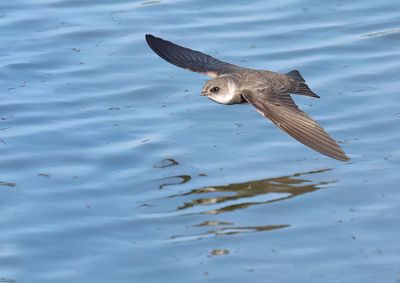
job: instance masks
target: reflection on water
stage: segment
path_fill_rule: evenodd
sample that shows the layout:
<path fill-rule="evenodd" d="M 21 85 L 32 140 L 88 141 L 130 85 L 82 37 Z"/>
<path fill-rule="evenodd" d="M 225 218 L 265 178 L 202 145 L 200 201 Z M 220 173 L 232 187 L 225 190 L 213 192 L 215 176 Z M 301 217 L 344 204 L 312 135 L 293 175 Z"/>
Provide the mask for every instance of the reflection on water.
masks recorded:
<path fill-rule="evenodd" d="M 317 181 L 311 180 L 310 175 L 329 171 L 332 169 L 323 169 L 302 173 L 297 173 L 287 176 L 266 179 L 233 184 L 222 186 L 210 186 L 171 196 L 170 198 L 193 198 L 176 209 L 179 211 L 188 210 L 189 214 L 215 215 L 225 212 L 231 212 L 238 209 L 248 208 L 253 205 L 270 203 L 289 199 L 299 195 L 315 191 L 336 181 Z M 183 241 L 198 240 L 211 237 L 233 235 L 247 233 L 271 231 L 286 228 L 290 226 L 289 224 L 258 225 L 254 226 L 248 225 L 237 225 L 232 221 L 225 221 L 207 220 L 191 227 L 202 230 L 201 232 L 189 235 L 175 235 L 170 238 L 175 241 Z M 209 230 L 203 230 L 210 227 L 214 227 Z M 204 197 L 197 197 L 202 194 Z M 206 207 L 205 210 L 200 207 Z"/>
<path fill-rule="evenodd" d="M 146 1 L 142 2 L 142 5 L 150 5 L 159 4 L 162 2 L 158 0 L 149 0 L 151 1 Z"/>
<path fill-rule="evenodd" d="M 173 240 L 185 241 L 196 240 L 217 236 L 226 236 L 240 234 L 245 233 L 262 232 L 271 231 L 275 230 L 289 227 L 291 225 L 285 224 L 279 225 L 271 225 L 249 226 L 233 226 L 235 225 L 224 227 L 218 227 L 215 229 L 206 231 L 198 234 L 192 235 L 177 235 L 171 236 L 172 241 Z"/>
<path fill-rule="evenodd" d="M 183 184 L 188 182 L 191 180 L 191 176 L 187 175 L 178 175 L 180 176 L 175 176 L 162 179 L 162 184 L 159 185 L 159 188 L 162 189 L 167 186 L 174 185 Z"/>
<path fill-rule="evenodd" d="M 192 190 L 186 193 L 173 195 L 172 198 L 183 197 L 194 197 L 190 201 L 185 203 L 176 209 L 183 210 L 195 207 L 195 206 L 204 205 L 212 206 L 212 209 L 201 212 L 208 214 L 216 214 L 233 211 L 237 209 L 243 209 L 255 204 L 268 203 L 285 200 L 302 194 L 312 192 L 318 190 L 323 186 L 336 182 L 334 181 L 315 181 L 297 177 L 326 172 L 331 169 L 322 169 L 303 173 L 297 173 L 293 175 L 241 183 L 231 184 L 223 186 L 210 186 Z M 191 178 L 187 175 L 185 179 L 180 175 L 180 183 L 186 182 Z M 160 185 L 160 187 L 166 186 L 170 183 Z M 204 197 L 197 197 L 201 195 L 207 195 Z"/>
<path fill-rule="evenodd" d="M 387 35 L 392 34 L 400 33 L 400 29 L 392 29 L 388 30 L 382 31 L 371 33 L 369 33 L 362 36 L 364 37 L 368 37 L 383 36 Z"/>
<path fill-rule="evenodd" d="M 169 159 L 164 159 L 161 161 L 157 163 L 152 167 L 156 168 L 164 168 L 176 165 L 179 165 L 179 161 L 178 163 L 176 160 L 168 158 Z"/>
<path fill-rule="evenodd" d="M 211 251 L 210 250 L 210 254 L 214 256 L 218 256 L 225 255 L 229 254 L 229 250 L 225 249 L 215 249 Z"/>
<path fill-rule="evenodd" d="M 15 183 L 10 182 L 6 182 L 0 181 L 0 186 L 13 187 L 17 186 L 16 185 Z"/>
<path fill-rule="evenodd" d="M 38 0 L 4 1 L 0 3 L 0 20 L 2 40 L 0 47 L 0 228 L 0 282 L 58 283 L 73 282 L 175 282 L 178 273 L 180 282 L 227 281 L 231 283 L 271 281 L 276 282 L 353 282 L 396 282 L 400 259 L 399 247 L 400 195 L 398 191 L 400 152 L 398 142 L 400 135 L 399 57 L 400 1 L 251 1 L 75 0 Z M 317 101 L 295 96 L 300 108 L 308 112 L 351 152 L 353 163 L 341 164 L 319 156 L 284 135 L 247 105 L 221 106 L 197 95 L 206 77 L 172 66 L 154 55 L 145 42 L 145 33 L 154 34 L 235 64 L 282 72 L 298 69 L 321 99 Z M 335 168 L 330 171 L 307 172 L 317 168 Z"/>

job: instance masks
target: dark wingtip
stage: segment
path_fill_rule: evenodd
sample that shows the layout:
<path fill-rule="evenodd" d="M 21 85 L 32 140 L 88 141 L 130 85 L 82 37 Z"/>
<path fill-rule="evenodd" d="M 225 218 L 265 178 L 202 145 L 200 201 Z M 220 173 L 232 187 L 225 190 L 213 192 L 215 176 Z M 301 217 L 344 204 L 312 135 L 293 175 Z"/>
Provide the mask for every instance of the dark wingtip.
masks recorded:
<path fill-rule="evenodd" d="M 166 54 L 164 50 L 165 48 L 165 43 L 167 43 L 168 42 L 164 40 L 151 34 L 146 34 L 145 37 L 147 43 L 150 48 L 158 55 L 165 60 L 173 64 L 177 65 L 176 62 L 174 62 L 170 56 L 171 55 Z"/>
<path fill-rule="evenodd" d="M 147 45 L 151 45 L 151 43 L 157 38 L 151 34 L 146 34 L 145 36 L 146 42 L 149 44 Z"/>
<path fill-rule="evenodd" d="M 182 54 L 185 50 L 185 48 L 179 46 L 173 43 L 152 35 L 153 34 L 147 34 L 146 33 L 145 38 L 149 47 L 159 56 L 163 59 L 170 63 L 183 68 L 187 68 L 189 67 L 184 64 L 183 63 L 181 58 Z"/>
<path fill-rule="evenodd" d="M 146 40 L 150 40 L 151 39 L 156 37 L 151 34 L 146 34 L 145 36 Z"/>
<path fill-rule="evenodd" d="M 146 34 L 145 37 L 146 41 L 151 48 L 155 51 L 157 51 L 152 48 L 163 43 L 166 43 L 167 41 L 162 39 L 162 38 L 157 37 L 151 34 Z"/>

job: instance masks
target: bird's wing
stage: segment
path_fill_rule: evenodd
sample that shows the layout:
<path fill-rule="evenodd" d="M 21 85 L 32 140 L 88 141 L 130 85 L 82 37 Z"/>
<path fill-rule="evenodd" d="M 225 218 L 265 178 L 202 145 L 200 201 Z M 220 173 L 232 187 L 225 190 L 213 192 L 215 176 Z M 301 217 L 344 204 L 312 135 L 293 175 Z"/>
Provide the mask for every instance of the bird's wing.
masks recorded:
<path fill-rule="evenodd" d="M 324 129 L 320 126 L 304 112 L 299 109 L 289 94 L 285 93 L 279 94 L 275 93 L 271 88 L 261 88 L 255 91 L 243 91 L 243 97 L 254 106 L 260 114 L 269 119 L 278 127 L 305 145 L 323 154 L 338 160 L 344 161 L 348 161 L 349 159 L 337 143 L 326 133 Z"/>
<path fill-rule="evenodd" d="M 170 63 L 182 68 L 188 69 L 192 71 L 202 73 L 214 78 L 220 75 L 241 69 L 241 67 L 221 61 L 206 54 L 177 45 L 169 41 L 167 41 L 149 34 L 146 35 L 146 40 L 150 48 L 163 59 Z"/>

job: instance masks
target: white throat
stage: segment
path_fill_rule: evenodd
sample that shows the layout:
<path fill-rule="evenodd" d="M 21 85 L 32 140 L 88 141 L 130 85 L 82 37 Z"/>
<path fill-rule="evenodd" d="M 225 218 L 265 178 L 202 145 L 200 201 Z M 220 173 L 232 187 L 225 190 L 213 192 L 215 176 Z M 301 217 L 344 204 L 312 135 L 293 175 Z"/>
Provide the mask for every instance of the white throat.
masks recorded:
<path fill-rule="evenodd" d="M 223 93 L 219 93 L 215 95 L 211 95 L 208 97 L 218 103 L 224 104 L 228 104 L 232 103 L 233 100 L 236 92 L 236 86 L 234 82 L 230 80 L 229 80 L 227 84 L 227 90 Z"/>

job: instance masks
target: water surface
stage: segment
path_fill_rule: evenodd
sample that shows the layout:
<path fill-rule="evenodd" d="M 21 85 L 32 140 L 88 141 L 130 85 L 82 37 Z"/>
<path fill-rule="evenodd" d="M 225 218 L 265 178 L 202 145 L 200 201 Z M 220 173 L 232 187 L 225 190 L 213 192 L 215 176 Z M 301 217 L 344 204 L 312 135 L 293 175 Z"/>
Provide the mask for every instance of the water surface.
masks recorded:
<path fill-rule="evenodd" d="M 400 280 L 400 196 L 399 191 L 400 139 L 400 4 L 397 0 L 381 1 L 225 1 L 157 1 L 19 0 L 0 3 L 0 96 L 0 282 L 373 282 L 396 282 Z M 146 33 L 154 34 L 236 64 L 285 72 L 298 68 L 313 90 L 322 97 L 318 100 L 295 96 L 297 103 L 325 127 L 340 143 L 352 161 L 344 163 L 327 158 L 305 147 L 280 131 L 248 105 L 221 106 L 198 95 L 206 77 L 174 67 L 158 58 L 147 46 L 143 38 Z"/>

